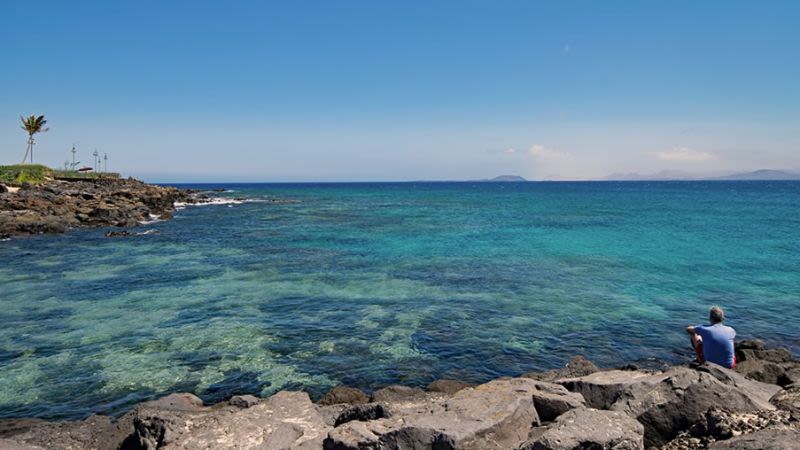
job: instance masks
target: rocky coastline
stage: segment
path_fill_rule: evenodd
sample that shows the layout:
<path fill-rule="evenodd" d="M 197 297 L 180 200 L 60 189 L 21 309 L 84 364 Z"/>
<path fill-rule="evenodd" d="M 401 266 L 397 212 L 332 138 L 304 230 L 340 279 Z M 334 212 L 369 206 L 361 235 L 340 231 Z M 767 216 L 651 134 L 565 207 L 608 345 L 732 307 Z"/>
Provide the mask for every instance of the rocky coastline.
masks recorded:
<path fill-rule="evenodd" d="M 0 421 L 0 449 L 271 449 L 365 450 L 370 449 L 494 450 L 597 449 L 800 449 L 800 362 L 786 349 L 770 349 L 758 340 L 737 343 L 738 366 L 734 371 L 711 364 L 674 366 L 662 371 L 643 370 L 630 365 L 617 369 L 601 369 L 582 357 L 575 357 L 562 369 L 497 379 L 475 387 L 456 380 L 437 380 L 424 389 L 392 385 L 369 394 L 352 387 L 336 386 L 315 404 L 305 392 L 281 391 L 266 399 L 244 394 L 210 406 L 191 393 L 178 393 L 140 404 L 117 420 L 97 415 L 78 422 L 50 422 L 34 419 L 9 419 Z"/>
<path fill-rule="evenodd" d="M 175 204 L 179 202 L 190 204 L 204 201 L 208 198 L 196 191 L 151 185 L 132 178 L 100 178 L 92 180 L 71 181 L 49 180 L 37 185 L 27 184 L 16 187 L 0 185 L 0 239 L 25 235 L 63 233 L 69 229 L 103 227 L 132 227 L 154 220 L 169 219 L 175 210 Z"/>

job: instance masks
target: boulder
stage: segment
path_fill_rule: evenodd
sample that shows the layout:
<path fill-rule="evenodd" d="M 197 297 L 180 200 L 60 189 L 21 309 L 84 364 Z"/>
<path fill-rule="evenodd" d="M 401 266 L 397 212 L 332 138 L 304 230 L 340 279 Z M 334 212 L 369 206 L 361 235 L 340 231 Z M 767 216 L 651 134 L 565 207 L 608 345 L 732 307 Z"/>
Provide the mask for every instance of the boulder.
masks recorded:
<path fill-rule="evenodd" d="M 609 409 L 624 394 L 633 390 L 648 390 L 662 381 L 667 377 L 663 374 L 644 371 L 610 370 L 593 373 L 589 375 L 576 378 L 569 378 L 556 381 L 570 391 L 581 394 L 589 407 L 597 409 Z"/>
<path fill-rule="evenodd" d="M 800 430 L 778 429 L 765 429 L 754 433 L 742 435 L 729 439 L 715 442 L 709 445 L 708 450 L 795 450 L 800 448 Z"/>
<path fill-rule="evenodd" d="M 526 379 L 508 379 L 494 381 L 476 387 L 462 390 L 451 397 L 413 411 L 403 411 L 390 417 L 366 422 L 351 421 L 331 431 L 323 447 L 330 450 L 375 449 L 381 448 L 394 449 L 430 449 L 495 450 L 516 448 L 525 441 L 532 426 L 539 424 L 539 419 L 533 404 L 532 396 L 537 389 L 534 381 Z"/>
<path fill-rule="evenodd" d="M 8 188 L 5 185 L 1 184 L 0 185 L 0 193 L 6 193 L 8 192 Z"/>
<path fill-rule="evenodd" d="M 61 422 L 31 421 L 27 425 L 23 424 L 13 431 L 2 436 L 6 440 L 0 439 L 0 449 L 30 449 L 41 448 L 67 450 L 116 450 L 130 432 L 132 425 L 130 421 L 121 419 L 115 423 L 109 417 L 94 415 L 82 421 L 70 422 Z"/>
<path fill-rule="evenodd" d="M 636 450 L 644 448 L 643 427 L 639 422 L 623 413 L 615 411 L 606 411 L 584 408 L 571 410 L 557 418 L 553 423 L 541 436 L 522 445 L 519 450 L 581 450 L 585 449 L 610 450 Z"/>
<path fill-rule="evenodd" d="M 378 403 L 366 403 L 368 404 L 348 405 L 337 415 L 333 425 L 338 426 L 351 421 L 366 421 L 379 419 L 390 416 L 382 404 Z"/>
<path fill-rule="evenodd" d="M 326 394 L 318 403 L 321 405 L 346 404 L 361 404 L 369 402 L 370 398 L 362 391 L 355 388 L 343 386 L 337 386 L 330 390 Z"/>
<path fill-rule="evenodd" d="M 535 408 L 541 421 L 546 422 L 550 422 L 570 410 L 577 408 L 582 408 L 586 407 L 586 402 L 581 394 L 570 392 L 563 386 L 557 384 L 544 382 L 536 382 L 535 385 L 537 389 L 533 394 L 533 400 Z"/>
<path fill-rule="evenodd" d="M 459 391 L 473 386 L 469 384 L 461 381 L 453 380 L 442 379 L 440 380 L 436 380 L 432 382 L 427 386 L 426 390 L 432 392 L 438 392 L 450 395 L 454 394 Z"/>
<path fill-rule="evenodd" d="M 585 377 L 561 381 L 571 391 L 581 393 L 590 407 L 623 412 L 643 423 L 645 430 L 645 444 L 649 446 L 659 446 L 674 438 L 680 432 L 689 429 L 694 424 L 705 420 L 705 413 L 712 407 L 723 407 L 733 412 L 746 412 L 762 409 L 776 409 L 769 401 L 779 387 L 746 379 L 738 373 L 709 363 L 699 370 L 677 367 L 661 373 L 618 371 L 599 372 Z"/>
<path fill-rule="evenodd" d="M 574 356 L 563 368 L 555 370 L 551 370 L 544 372 L 528 372 L 521 377 L 544 381 L 553 381 L 564 378 L 572 378 L 586 376 L 601 370 L 592 362 L 582 356 Z"/>
<path fill-rule="evenodd" d="M 776 384 L 784 387 L 800 381 L 800 362 L 785 348 L 767 348 L 761 340 L 747 340 L 736 343 L 736 352 L 737 362 L 736 371 L 751 379 L 765 383 Z"/>
<path fill-rule="evenodd" d="M 225 405 L 210 407 L 201 406 L 191 397 L 147 403 L 139 406 L 133 411 L 134 431 L 125 441 L 123 449 L 177 449 L 185 450 L 202 448 L 227 449 L 243 449 L 260 448 L 280 450 L 293 450 L 320 449 L 324 438 L 330 429 L 306 393 L 282 391 L 247 408 Z"/>
<path fill-rule="evenodd" d="M 373 402 L 393 402 L 414 401 L 425 397 L 425 393 L 422 389 L 409 387 L 398 385 L 393 385 L 378 390 L 373 393 L 371 400 Z"/>
<path fill-rule="evenodd" d="M 257 404 L 262 400 L 252 395 L 237 395 L 232 397 L 228 400 L 228 404 L 240 408 L 248 408 Z"/>

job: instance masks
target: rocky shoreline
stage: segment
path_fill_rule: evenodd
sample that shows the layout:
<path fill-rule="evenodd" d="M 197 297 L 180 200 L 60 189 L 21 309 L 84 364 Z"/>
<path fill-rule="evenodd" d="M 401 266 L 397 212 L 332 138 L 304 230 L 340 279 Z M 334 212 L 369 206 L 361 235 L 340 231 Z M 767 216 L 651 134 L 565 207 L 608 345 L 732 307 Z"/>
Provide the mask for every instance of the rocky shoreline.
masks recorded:
<path fill-rule="evenodd" d="M 99 178 L 94 180 L 70 181 L 50 180 L 38 185 L 23 184 L 19 187 L 0 186 L 0 239 L 15 236 L 38 234 L 63 233 L 70 229 L 100 227 L 134 227 L 141 223 L 159 219 L 169 219 L 175 210 L 175 204 L 179 202 L 190 204 L 202 202 L 208 198 L 195 191 L 151 185 L 135 179 Z"/>
<path fill-rule="evenodd" d="M 662 371 L 648 371 L 629 366 L 619 369 L 600 369 L 583 357 L 575 357 L 562 369 L 497 379 L 475 387 L 455 380 L 437 380 L 424 389 L 392 385 L 368 395 L 358 389 L 340 386 L 331 390 L 315 405 L 305 392 L 281 391 L 266 399 L 244 394 L 210 406 L 192 394 L 178 393 L 138 405 L 117 420 L 95 415 L 79 422 L 49 422 L 33 419 L 0 420 L 0 449 L 271 449 L 365 450 L 370 449 L 495 450 L 596 449 L 800 449 L 800 362 L 786 349 L 767 349 L 761 341 L 742 341 L 737 344 L 738 367 L 733 371 L 711 364 L 671 367 Z"/>

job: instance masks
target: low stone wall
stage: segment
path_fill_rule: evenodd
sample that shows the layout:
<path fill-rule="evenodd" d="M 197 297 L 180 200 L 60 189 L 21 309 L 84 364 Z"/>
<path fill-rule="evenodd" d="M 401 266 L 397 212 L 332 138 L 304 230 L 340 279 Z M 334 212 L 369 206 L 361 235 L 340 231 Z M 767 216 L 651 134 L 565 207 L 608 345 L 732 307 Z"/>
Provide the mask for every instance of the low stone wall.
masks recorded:
<path fill-rule="evenodd" d="M 264 399 L 244 394 L 215 405 L 204 405 L 200 399 L 189 393 L 174 394 L 137 406 L 114 423 L 107 417 L 93 416 L 83 421 L 55 423 L 25 419 L 0 421 L 0 449 L 282 449 L 369 450 L 384 449 L 478 450 L 645 449 L 800 449 L 800 363 L 783 349 L 767 349 L 758 340 L 739 343 L 740 371 L 729 370 L 709 363 L 695 367 L 677 366 L 664 371 L 644 371 L 628 365 L 623 369 L 600 369 L 578 356 L 560 370 L 499 379 L 475 387 L 455 380 L 438 380 L 424 389 L 392 385 L 368 395 L 358 389 L 340 386 L 333 389 L 315 405 L 306 393 L 283 391 Z"/>

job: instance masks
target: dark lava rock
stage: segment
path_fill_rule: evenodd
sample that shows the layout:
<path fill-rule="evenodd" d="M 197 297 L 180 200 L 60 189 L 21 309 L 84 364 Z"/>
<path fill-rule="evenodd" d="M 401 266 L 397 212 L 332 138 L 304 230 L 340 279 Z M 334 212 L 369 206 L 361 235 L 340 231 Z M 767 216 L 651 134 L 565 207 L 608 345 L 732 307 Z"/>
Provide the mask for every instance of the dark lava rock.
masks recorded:
<path fill-rule="evenodd" d="M 564 368 L 555 370 L 551 370 L 544 372 L 529 372 L 521 376 L 523 377 L 543 381 L 554 381 L 558 379 L 579 377 L 589 375 L 600 370 L 594 363 L 582 356 L 575 356 L 566 364 Z"/>
<path fill-rule="evenodd" d="M 451 395 L 457 392 L 466 388 L 472 387 L 472 385 L 461 381 L 453 380 L 442 379 L 431 382 L 427 387 L 427 391 L 434 392 L 439 392 Z"/>
<path fill-rule="evenodd" d="M 573 409 L 586 407 L 585 400 L 581 394 L 570 392 L 563 386 L 551 383 L 535 381 L 536 391 L 532 394 L 535 408 L 542 422 L 549 422 L 554 420 L 563 414 Z"/>
<path fill-rule="evenodd" d="M 378 403 L 365 403 L 367 404 L 350 405 L 340 412 L 334 423 L 334 426 L 338 426 L 351 421 L 366 421 L 379 419 L 390 416 L 383 405 Z"/>
<path fill-rule="evenodd" d="M 769 349 L 761 340 L 745 340 L 736 343 L 736 349 L 737 365 L 735 370 L 748 378 L 767 383 L 787 386 L 800 381 L 800 363 L 787 349 L 779 348 Z"/>
<path fill-rule="evenodd" d="M 39 185 L 29 185 L 12 194 L 4 193 L 0 195 L 0 234 L 21 235 L 48 233 L 62 233 L 71 228 L 114 226 L 134 227 L 140 221 L 149 220 L 151 216 L 160 217 L 169 217 L 174 210 L 175 202 L 193 203 L 197 201 L 190 193 L 175 188 L 150 185 L 134 179 L 97 179 L 99 180 L 70 182 L 60 181 L 49 181 Z"/>
<path fill-rule="evenodd" d="M 105 237 L 109 237 L 113 238 L 118 237 L 128 237 L 134 235 L 129 231 L 125 230 L 121 230 L 119 231 L 109 231 L 105 233 Z"/>
<path fill-rule="evenodd" d="M 228 404 L 240 408 L 248 408 L 257 404 L 262 400 L 252 395 L 237 395 L 232 397 L 228 400 Z"/>
<path fill-rule="evenodd" d="M 330 390 L 318 403 L 323 406 L 327 405 L 342 404 L 359 404 L 368 403 L 370 400 L 369 396 L 359 389 L 343 386 L 337 386 Z"/>

